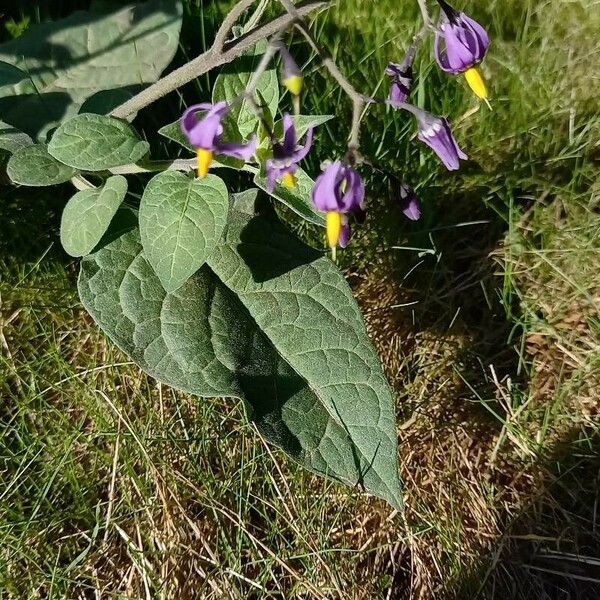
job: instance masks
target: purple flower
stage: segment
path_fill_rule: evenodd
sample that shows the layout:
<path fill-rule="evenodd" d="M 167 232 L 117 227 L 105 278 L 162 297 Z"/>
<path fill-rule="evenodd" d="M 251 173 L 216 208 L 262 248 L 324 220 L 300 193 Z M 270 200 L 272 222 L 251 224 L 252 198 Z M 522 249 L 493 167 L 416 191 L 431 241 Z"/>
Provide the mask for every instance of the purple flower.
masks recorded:
<path fill-rule="evenodd" d="M 464 73 L 468 83 L 478 97 L 483 99 L 487 98 L 487 89 L 479 71 L 474 67 L 483 60 L 490 44 L 489 36 L 483 27 L 474 20 L 463 13 L 458 12 L 443 0 L 438 0 L 443 12 L 439 27 L 436 31 L 434 49 L 436 60 L 441 69 L 452 74 Z"/>
<path fill-rule="evenodd" d="M 351 228 L 346 215 L 342 215 L 341 220 L 341 226 L 339 235 L 338 239 L 338 243 L 341 248 L 346 248 L 350 240 L 351 236 Z"/>
<path fill-rule="evenodd" d="M 409 219 L 416 222 L 421 216 L 421 209 L 419 200 L 415 192 L 409 186 L 402 184 L 399 189 L 399 204 L 404 215 Z"/>
<path fill-rule="evenodd" d="M 364 197 L 365 193 L 364 184 L 360 175 L 354 169 L 340 161 L 335 161 L 328 166 L 317 178 L 312 190 L 312 202 L 318 210 L 326 213 L 326 225 L 328 245 L 333 248 L 338 245 L 347 244 L 349 240 L 350 232 L 346 214 L 364 210 Z"/>
<path fill-rule="evenodd" d="M 398 103 L 402 103 L 407 101 L 409 97 L 413 81 L 413 71 L 412 66 L 416 52 L 416 46 L 412 45 L 409 49 L 405 57 L 402 62 L 398 64 L 390 62 L 385 70 L 385 74 L 393 78 L 388 99 L 390 104 L 397 107 Z"/>
<path fill-rule="evenodd" d="M 269 192 L 272 192 L 277 179 L 282 178 L 283 185 L 287 187 L 294 187 L 295 183 L 294 174 L 298 168 L 298 164 L 307 154 L 311 148 L 313 133 L 313 128 L 308 128 L 305 139 L 304 145 L 297 145 L 296 133 L 292 117 L 286 112 L 283 117 L 283 131 L 284 135 L 282 143 L 275 143 L 273 146 L 273 157 L 266 162 L 267 186 Z"/>
<path fill-rule="evenodd" d="M 441 117 L 437 117 L 431 114 L 413 107 L 413 112 L 417 118 L 419 129 L 418 138 L 433 150 L 444 164 L 448 170 L 459 170 L 459 159 L 468 159 L 467 155 L 462 152 L 453 136 L 447 120 Z"/>
<path fill-rule="evenodd" d="M 233 143 L 223 143 L 220 138 L 223 132 L 221 121 L 230 108 L 225 101 L 214 104 L 204 103 L 190 106 L 183 114 L 181 118 L 181 129 L 188 139 L 189 143 L 197 150 L 198 162 L 198 177 L 205 177 L 209 170 L 213 154 L 221 154 L 244 160 L 249 159 L 254 153 L 256 149 L 256 139 L 255 135 L 247 144 Z M 202 118 L 198 118 L 198 113 L 205 113 Z"/>

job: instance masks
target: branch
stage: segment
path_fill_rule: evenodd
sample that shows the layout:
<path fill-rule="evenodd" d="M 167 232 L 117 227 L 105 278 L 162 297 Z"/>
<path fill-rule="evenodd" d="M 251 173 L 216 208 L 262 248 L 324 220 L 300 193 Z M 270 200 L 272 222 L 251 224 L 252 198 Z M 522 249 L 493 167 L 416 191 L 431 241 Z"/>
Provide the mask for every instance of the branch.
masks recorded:
<path fill-rule="evenodd" d="M 253 4 L 255 0 L 240 0 L 231 10 L 224 19 L 215 36 L 214 43 L 210 50 L 213 54 L 218 54 L 222 53 L 225 42 L 228 35 L 237 21 L 246 10 Z"/>
<path fill-rule="evenodd" d="M 280 16 L 265 24 L 255 28 L 236 40 L 224 43 L 222 51 L 217 51 L 214 44 L 210 49 L 191 61 L 167 75 L 132 98 L 114 109 L 110 114 L 114 117 L 123 118 L 146 107 L 171 92 L 216 67 L 234 60 L 259 41 L 271 36 L 293 24 L 296 18 L 288 14 Z M 329 0 L 310 0 L 297 8 L 298 15 L 302 16 L 327 5 Z M 242 0 L 234 9 L 247 1 Z"/>
<path fill-rule="evenodd" d="M 349 157 L 351 161 L 357 158 L 359 145 L 360 127 L 363 112 L 366 102 L 365 96 L 357 91 L 348 80 L 341 72 L 331 57 L 319 44 L 316 39 L 306 27 L 300 11 L 300 7 L 296 7 L 291 0 L 279 0 L 289 14 L 294 17 L 296 27 L 302 34 L 313 49 L 318 55 L 323 65 L 348 96 L 352 102 L 353 108 L 351 129 L 349 134 L 348 151 Z"/>

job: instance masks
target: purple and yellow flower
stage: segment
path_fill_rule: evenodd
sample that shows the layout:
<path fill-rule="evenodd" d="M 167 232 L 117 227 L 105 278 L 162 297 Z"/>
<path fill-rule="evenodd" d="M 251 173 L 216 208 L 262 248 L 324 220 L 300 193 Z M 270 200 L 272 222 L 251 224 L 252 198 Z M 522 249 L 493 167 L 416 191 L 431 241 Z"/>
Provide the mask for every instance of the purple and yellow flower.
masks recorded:
<path fill-rule="evenodd" d="M 335 161 L 325 168 L 316 180 L 312 192 L 312 200 L 315 207 L 326 215 L 326 235 L 328 244 L 332 249 L 339 245 L 344 248 L 349 241 L 351 232 L 347 214 L 364 211 L 364 198 L 365 192 L 363 180 L 356 170 L 341 161 Z"/>
<path fill-rule="evenodd" d="M 298 145 L 295 127 L 292 117 L 286 112 L 283 117 L 283 138 L 282 143 L 273 143 L 273 156 L 266 163 L 267 187 L 270 192 L 273 190 L 276 180 L 281 178 L 282 184 L 286 187 L 291 188 L 295 186 L 296 182 L 294 175 L 298 167 L 298 163 L 308 154 L 312 144 L 313 132 L 313 127 L 307 130 L 303 145 Z"/>
<path fill-rule="evenodd" d="M 296 62 L 288 50 L 283 45 L 278 49 L 282 60 L 282 83 L 294 97 L 299 96 L 302 90 L 303 84 L 303 76 L 301 71 Z"/>
<path fill-rule="evenodd" d="M 444 0 L 438 0 L 443 12 L 439 27 L 436 31 L 434 49 L 436 60 L 441 69 L 452 74 L 464 73 L 468 84 L 478 97 L 485 100 L 488 95 L 486 85 L 479 71 L 476 67 L 484 58 L 490 44 L 489 36 L 483 27 L 477 22 L 463 13 L 455 10 Z"/>
<path fill-rule="evenodd" d="M 219 154 L 233 157 L 238 159 L 247 160 L 253 155 L 256 149 L 256 136 L 246 143 L 225 143 L 220 140 L 223 133 L 221 121 L 230 108 L 225 101 L 214 104 L 203 103 L 190 106 L 183 114 L 181 118 L 181 129 L 188 139 L 190 145 L 196 148 L 198 163 L 197 171 L 198 177 L 203 178 L 208 174 L 214 154 Z M 199 118 L 200 113 L 204 114 Z"/>
<path fill-rule="evenodd" d="M 419 199 L 414 190 L 407 185 L 401 184 L 399 188 L 398 196 L 397 198 L 401 209 L 404 215 L 410 220 L 417 221 L 421 216 L 421 208 Z"/>
<path fill-rule="evenodd" d="M 435 116 L 425 111 L 420 110 L 415 107 L 411 107 L 413 113 L 417 119 L 419 130 L 417 137 L 435 152 L 448 170 L 458 170 L 460 165 L 459 160 L 468 158 L 466 154 L 460 149 L 452 134 L 448 121 L 444 118 Z"/>
<path fill-rule="evenodd" d="M 390 105 L 397 107 L 399 103 L 406 102 L 409 98 L 413 80 L 413 71 L 412 66 L 416 52 L 416 46 L 412 45 L 409 49 L 405 57 L 401 63 L 389 63 L 384 73 L 393 78 L 388 99 Z"/>

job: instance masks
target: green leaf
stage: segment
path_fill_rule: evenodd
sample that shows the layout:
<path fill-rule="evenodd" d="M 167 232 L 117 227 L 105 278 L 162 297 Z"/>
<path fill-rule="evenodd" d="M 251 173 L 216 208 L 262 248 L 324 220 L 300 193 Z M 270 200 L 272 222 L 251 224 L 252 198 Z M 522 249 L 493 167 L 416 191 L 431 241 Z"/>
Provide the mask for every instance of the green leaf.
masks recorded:
<path fill-rule="evenodd" d="M 273 191 L 269 192 L 267 188 L 267 180 L 264 175 L 257 173 L 254 178 L 254 183 L 260 188 L 277 200 L 285 204 L 296 213 L 308 221 L 323 227 L 325 223 L 323 215 L 315 209 L 311 199 L 311 192 L 314 182 L 301 168 L 298 168 L 295 174 L 296 184 L 293 188 L 288 188 L 284 186 L 278 181 L 275 186 Z"/>
<path fill-rule="evenodd" d="M 134 128 L 127 122 L 107 116 L 92 114 L 80 114 L 62 124 L 53 135 L 48 148 L 49 153 L 63 163 L 82 170 L 95 171 L 105 170 L 110 168 L 136 162 L 145 156 L 149 150 L 149 144 L 139 138 Z"/>
<path fill-rule="evenodd" d="M 209 175 L 202 179 L 193 179 L 180 172 L 168 171 L 157 175 L 148 183 L 141 200 L 139 217 L 141 238 L 145 254 L 165 289 L 169 292 L 177 290 L 205 262 L 208 255 L 213 250 L 222 234 L 226 224 L 229 202 L 227 189 L 223 181 L 215 175 Z"/>
<path fill-rule="evenodd" d="M 23 147 L 34 144 L 32 140 L 26 133 L 20 131 L 12 126 L 0 121 L 0 149 L 13 153 Z"/>
<path fill-rule="evenodd" d="M 75 257 L 84 256 L 88 254 L 95 248 L 102 238 L 125 197 L 127 190 L 127 180 L 122 176 L 118 175 L 110 177 L 102 187 L 93 189 L 79 191 L 69 200 L 63 211 L 61 222 L 60 236 L 63 247 L 68 254 Z"/>
<path fill-rule="evenodd" d="M 52 127 L 76 113 L 84 100 L 99 91 L 155 82 L 171 61 L 177 49 L 182 17 L 182 8 L 180 0 L 152 0 L 142 3 L 133 3 L 109 14 L 78 11 L 61 20 L 31 26 L 22 36 L 0 46 L 0 60 L 13 66 L 10 70 L 0 67 L 0 112 L 3 120 L 33 136 L 42 136 Z"/>
<path fill-rule="evenodd" d="M 297 240 L 268 212 L 255 216 L 232 209 L 226 236 L 206 262 L 183 286 L 173 293 L 166 293 L 144 254 L 136 229 L 127 233 L 83 260 L 78 286 L 83 305 L 113 341 L 147 372 L 167 384 L 201 396 L 234 396 L 244 399 L 249 415 L 265 437 L 309 469 L 386 499 L 393 507 L 401 507 L 393 398 L 375 353 L 367 337 L 359 310 L 343 277 L 334 264 Z"/>
<path fill-rule="evenodd" d="M 226 101 L 230 103 L 246 90 L 249 81 L 267 47 L 267 41 L 261 40 L 249 52 L 243 55 L 230 64 L 224 66 L 221 72 L 215 81 L 212 97 L 213 102 Z M 260 122 L 248 101 L 245 99 L 235 104 L 228 115 L 235 128 L 227 128 L 227 121 L 224 122 L 224 138 L 228 141 L 237 141 L 234 134 L 236 128 L 242 139 L 246 139 L 255 132 Z M 269 111 L 271 116 L 276 114 L 279 101 L 279 86 L 276 68 L 273 66 L 265 71 L 259 78 L 256 88 L 256 100 L 259 105 L 264 105 Z"/>
<path fill-rule="evenodd" d="M 306 132 L 309 128 L 318 126 L 334 118 L 334 115 L 292 115 L 292 118 L 296 132 L 297 139 L 300 139 Z M 274 136 L 278 139 L 283 139 L 283 120 L 279 120 L 275 122 L 273 129 Z"/>
<path fill-rule="evenodd" d="M 58 161 L 49 154 L 45 144 L 36 144 L 23 147 L 17 150 L 8 161 L 7 174 L 13 183 L 29 186 L 46 186 L 63 183 L 70 180 L 78 171 Z"/>
<path fill-rule="evenodd" d="M 103 90 L 97 93 L 85 100 L 80 108 L 79 113 L 91 113 L 103 115 L 107 115 L 115 108 L 133 97 L 132 93 L 126 89 L 118 88 L 110 90 Z M 128 116 L 126 120 L 130 122 L 137 116 L 137 111 Z"/>

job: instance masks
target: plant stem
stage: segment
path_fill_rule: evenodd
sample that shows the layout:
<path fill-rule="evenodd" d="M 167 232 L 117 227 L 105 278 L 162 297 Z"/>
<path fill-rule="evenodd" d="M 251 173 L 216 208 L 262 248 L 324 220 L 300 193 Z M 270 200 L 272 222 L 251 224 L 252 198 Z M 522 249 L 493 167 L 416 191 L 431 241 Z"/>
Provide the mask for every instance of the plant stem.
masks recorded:
<path fill-rule="evenodd" d="M 246 34 L 232 41 L 224 42 L 222 48 L 218 49 L 216 43 L 207 51 L 181 67 L 172 72 L 113 110 L 110 114 L 115 117 L 124 118 L 142 109 L 171 92 L 216 67 L 232 61 L 259 41 L 273 35 L 291 25 L 297 18 L 288 14 L 284 14 L 263 25 L 255 28 Z M 327 5 L 328 0 L 310 0 L 297 8 L 298 15 L 302 16 Z M 248 0 L 243 0 L 234 7 L 239 9 L 240 5 L 249 6 Z M 219 32 L 225 31 L 222 35 L 223 39 L 228 35 L 222 24 Z"/>
<path fill-rule="evenodd" d="M 365 107 L 365 96 L 357 91 L 344 75 L 341 72 L 331 57 L 319 44 L 313 35 L 307 28 L 301 15 L 298 9 L 291 0 L 279 0 L 289 14 L 294 17 L 296 27 L 302 34 L 313 49 L 318 55 L 323 65 L 351 100 L 353 109 L 351 130 L 349 135 L 348 150 L 349 155 L 352 160 L 357 158 L 359 146 L 360 127 L 363 111 Z"/>

